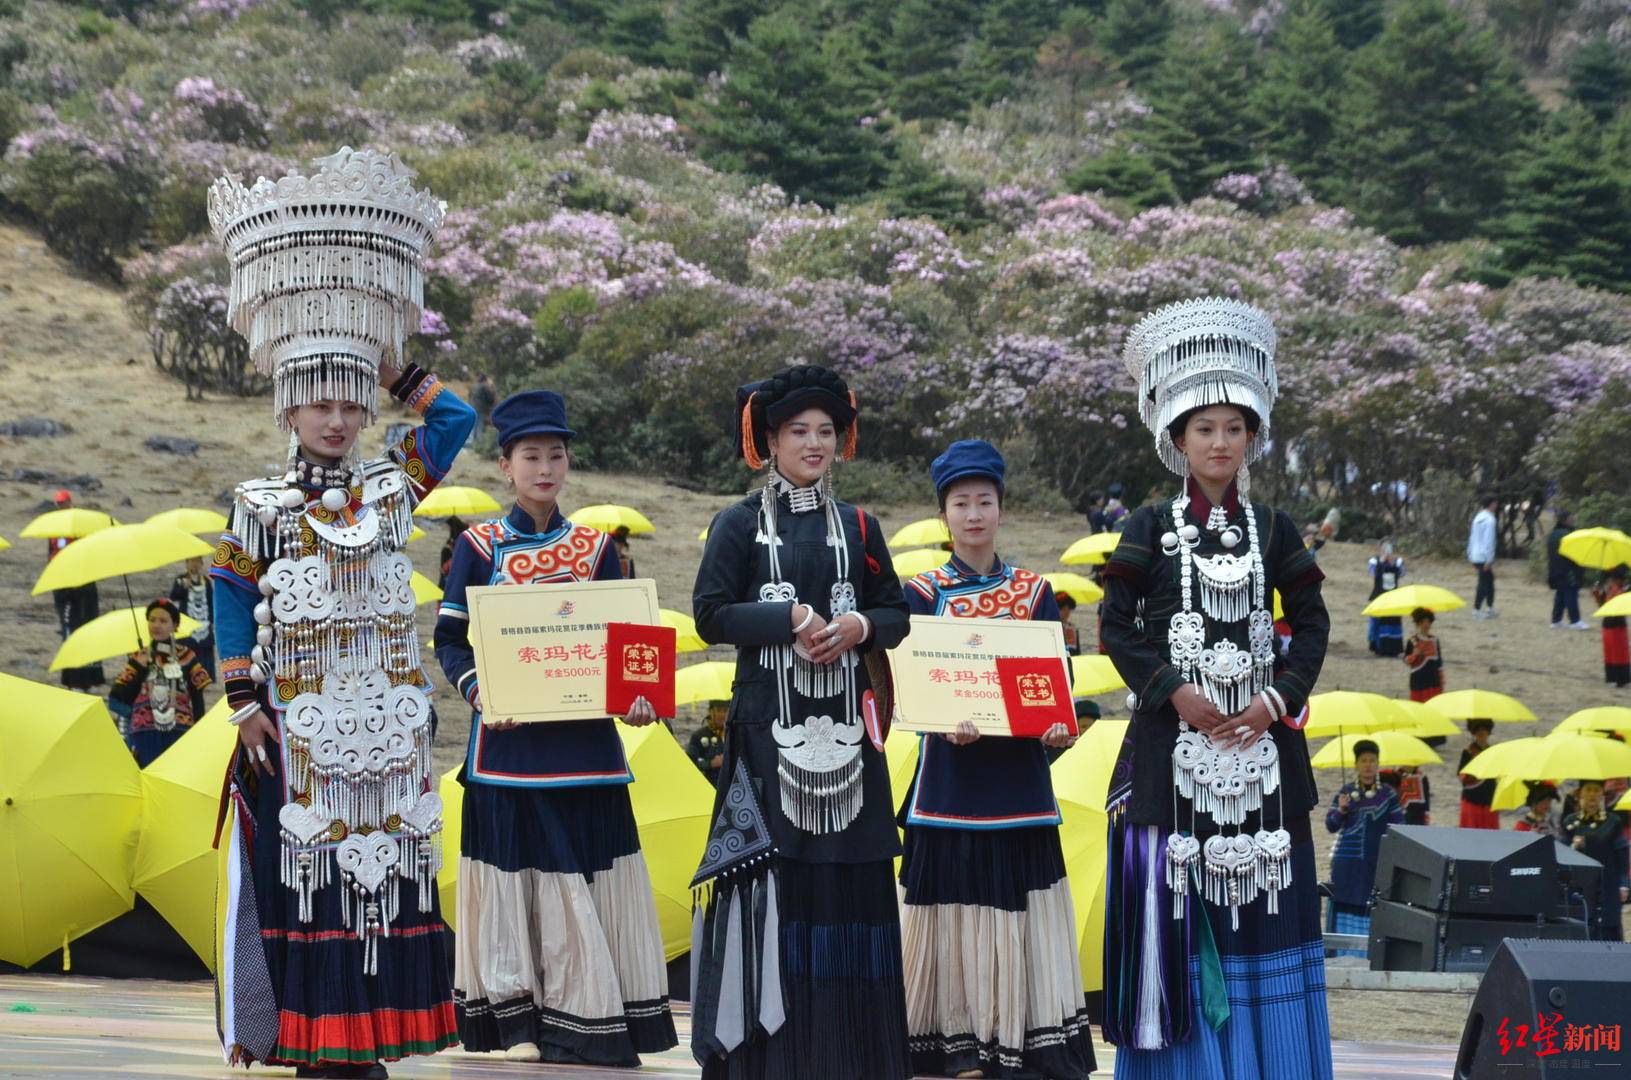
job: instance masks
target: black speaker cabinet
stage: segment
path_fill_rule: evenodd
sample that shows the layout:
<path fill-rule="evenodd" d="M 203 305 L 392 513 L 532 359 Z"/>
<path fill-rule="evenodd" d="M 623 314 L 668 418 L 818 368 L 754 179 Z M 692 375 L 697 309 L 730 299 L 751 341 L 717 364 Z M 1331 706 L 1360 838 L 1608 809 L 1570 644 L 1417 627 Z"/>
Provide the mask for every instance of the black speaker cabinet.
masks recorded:
<path fill-rule="evenodd" d="M 1453 1080 L 1553 1080 L 1572 1077 L 1619 1078 L 1631 1075 L 1631 1046 L 1621 1042 L 1625 1027 L 1631 1027 L 1631 944 L 1616 942 L 1586 942 L 1507 940 L 1497 952 L 1473 1002 L 1458 1053 Z"/>
<path fill-rule="evenodd" d="M 1581 914 L 1579 895 L 1595 896 L 1601 864 L 1547 837 L 1511 830 L 1490 830 L 1394 825 L 1382 837 L 1374 886 L 1381 899 L 1439 911 L 1475 915 L 1571 917 Z"/>
<path fill-rule="evenodd" d="M 1586 939 L 1589 929 L 1583 920 L 1541 920 L 1537 918 L 1502 918 L 1462 916 L 1379 899 L 1372 908 L 1368 952 L 1370 967 L 1376 971 L 1416 971 L 1461 973 L 1486 971 L 1504 938 Z"/>

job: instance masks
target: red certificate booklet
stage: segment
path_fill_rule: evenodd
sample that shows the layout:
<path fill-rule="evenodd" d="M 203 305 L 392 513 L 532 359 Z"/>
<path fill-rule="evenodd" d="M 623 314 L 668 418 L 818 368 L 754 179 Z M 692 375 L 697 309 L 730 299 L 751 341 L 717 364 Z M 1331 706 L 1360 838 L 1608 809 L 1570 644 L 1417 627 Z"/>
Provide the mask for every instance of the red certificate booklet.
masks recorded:
<path fill-rule="evenodd" d="M 1073 735 L 1078 733 L 1074 707 L 1071 697 L 1068 678 L 1062 661 L 1056 658 L 999 658 L 995 662 L 1011 735 L 1018 737 L 1041 737 L 1054 723 L 1064 723 Z"/>
<path fill-rule="evenodd" d="M 643 696 L 650 702 L 660 718 L 675 717 L 676 630 L 672 627 L 614 622 L 607 623 L 606 710 L 609 715 L 625 716 L 636 698 Z"/>

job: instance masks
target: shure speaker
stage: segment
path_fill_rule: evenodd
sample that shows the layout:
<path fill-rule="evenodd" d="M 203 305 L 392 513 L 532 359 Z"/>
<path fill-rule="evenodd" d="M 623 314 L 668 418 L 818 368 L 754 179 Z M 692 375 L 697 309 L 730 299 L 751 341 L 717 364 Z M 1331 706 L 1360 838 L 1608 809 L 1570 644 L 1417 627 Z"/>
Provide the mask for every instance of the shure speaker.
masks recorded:
<path fill-rule="evenodd" d="M 1538 916 L 1561 919 L 1581 915 L 1580 896 L 1595 897 L 1602 865 L 1548 837 L 1523 832 L 1419 826 L 1394 825 L 1382 836 L 1374 886 L 1381 899 L 1438 911 L 1485 916 Z"/>
<path fill-rule="evenodd" d="M 1499 948 L 1473 1002 L 1456 1061 L 1454 1080 L 1553 1080 L 1572 1077 L 1624 1077 L 1631 1074 L 1631 1047 L 1622 1042 L 1623 1029 L 1631 1024 L 1631 944 L 1616 942 L 1583 942 L 1508 940 Z"/>
<path fill-rule="evenodd" d="M 1458 973 L 1483 972 L 1488 968 L 1504 938 L 1533 938 L 1583 940 L 1589 937 L 1587 924 L 1582 920 L 1546 920 L 1535 917 L 1521 918 L 1471 917 L 1379 900 L 1372 907 L 1369 937 L 1369 960 L 1372 971 L 1432 971 Z"/>

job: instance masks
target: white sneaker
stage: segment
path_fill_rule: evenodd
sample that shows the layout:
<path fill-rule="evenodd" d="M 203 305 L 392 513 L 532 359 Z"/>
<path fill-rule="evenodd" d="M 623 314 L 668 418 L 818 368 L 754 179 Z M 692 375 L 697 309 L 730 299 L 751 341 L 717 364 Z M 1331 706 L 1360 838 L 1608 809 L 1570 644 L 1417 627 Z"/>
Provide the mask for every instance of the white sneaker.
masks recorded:
<path fill-rule="evenodd" d="M 1492 619 L 1497 618 L 1499 614 L 1497 610 L 1492 607 L 1485 609 L 1486 613 L 1485 617 Z"/>
<path fill-rule="evenodd" d="M 1566 628 L 1567 624 L 1560 620 L 1550 623 L 1550 628 L 1554 630 L 1560 630 Z"/>
<path fill-rule="evenodd" d="M 1571 629 L 1581 631 L 1594 629 L 1592 625 L 1584 620 L 1579 620 L 1572 624 Z"/>
<path fill-rule="evenodd" d="M 536 1044 L 529 1042 L 525 1042 L 507 1048 L 505 1054 L 506 1060 L 525 1062 L 539 1062 L 541 1058 L 541 1052 Z"/>

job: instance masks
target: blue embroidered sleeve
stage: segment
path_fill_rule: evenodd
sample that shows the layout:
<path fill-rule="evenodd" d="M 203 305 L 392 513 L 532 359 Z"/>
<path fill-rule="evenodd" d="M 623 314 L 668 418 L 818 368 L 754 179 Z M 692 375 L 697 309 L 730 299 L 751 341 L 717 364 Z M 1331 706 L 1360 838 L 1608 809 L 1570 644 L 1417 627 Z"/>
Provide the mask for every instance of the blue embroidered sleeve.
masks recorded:
<path fill-rule="evenodd" d="M 473 706 L 477 689 L 476 671 L 468 634 L 469 620 L 466 591 L 469 586 L 486 584 L 491 578 L 491 562 L 478 550 L 467 531 L 455 545 L 434 632 L 435 654 L 445 676 L 458 692 Z"/>

